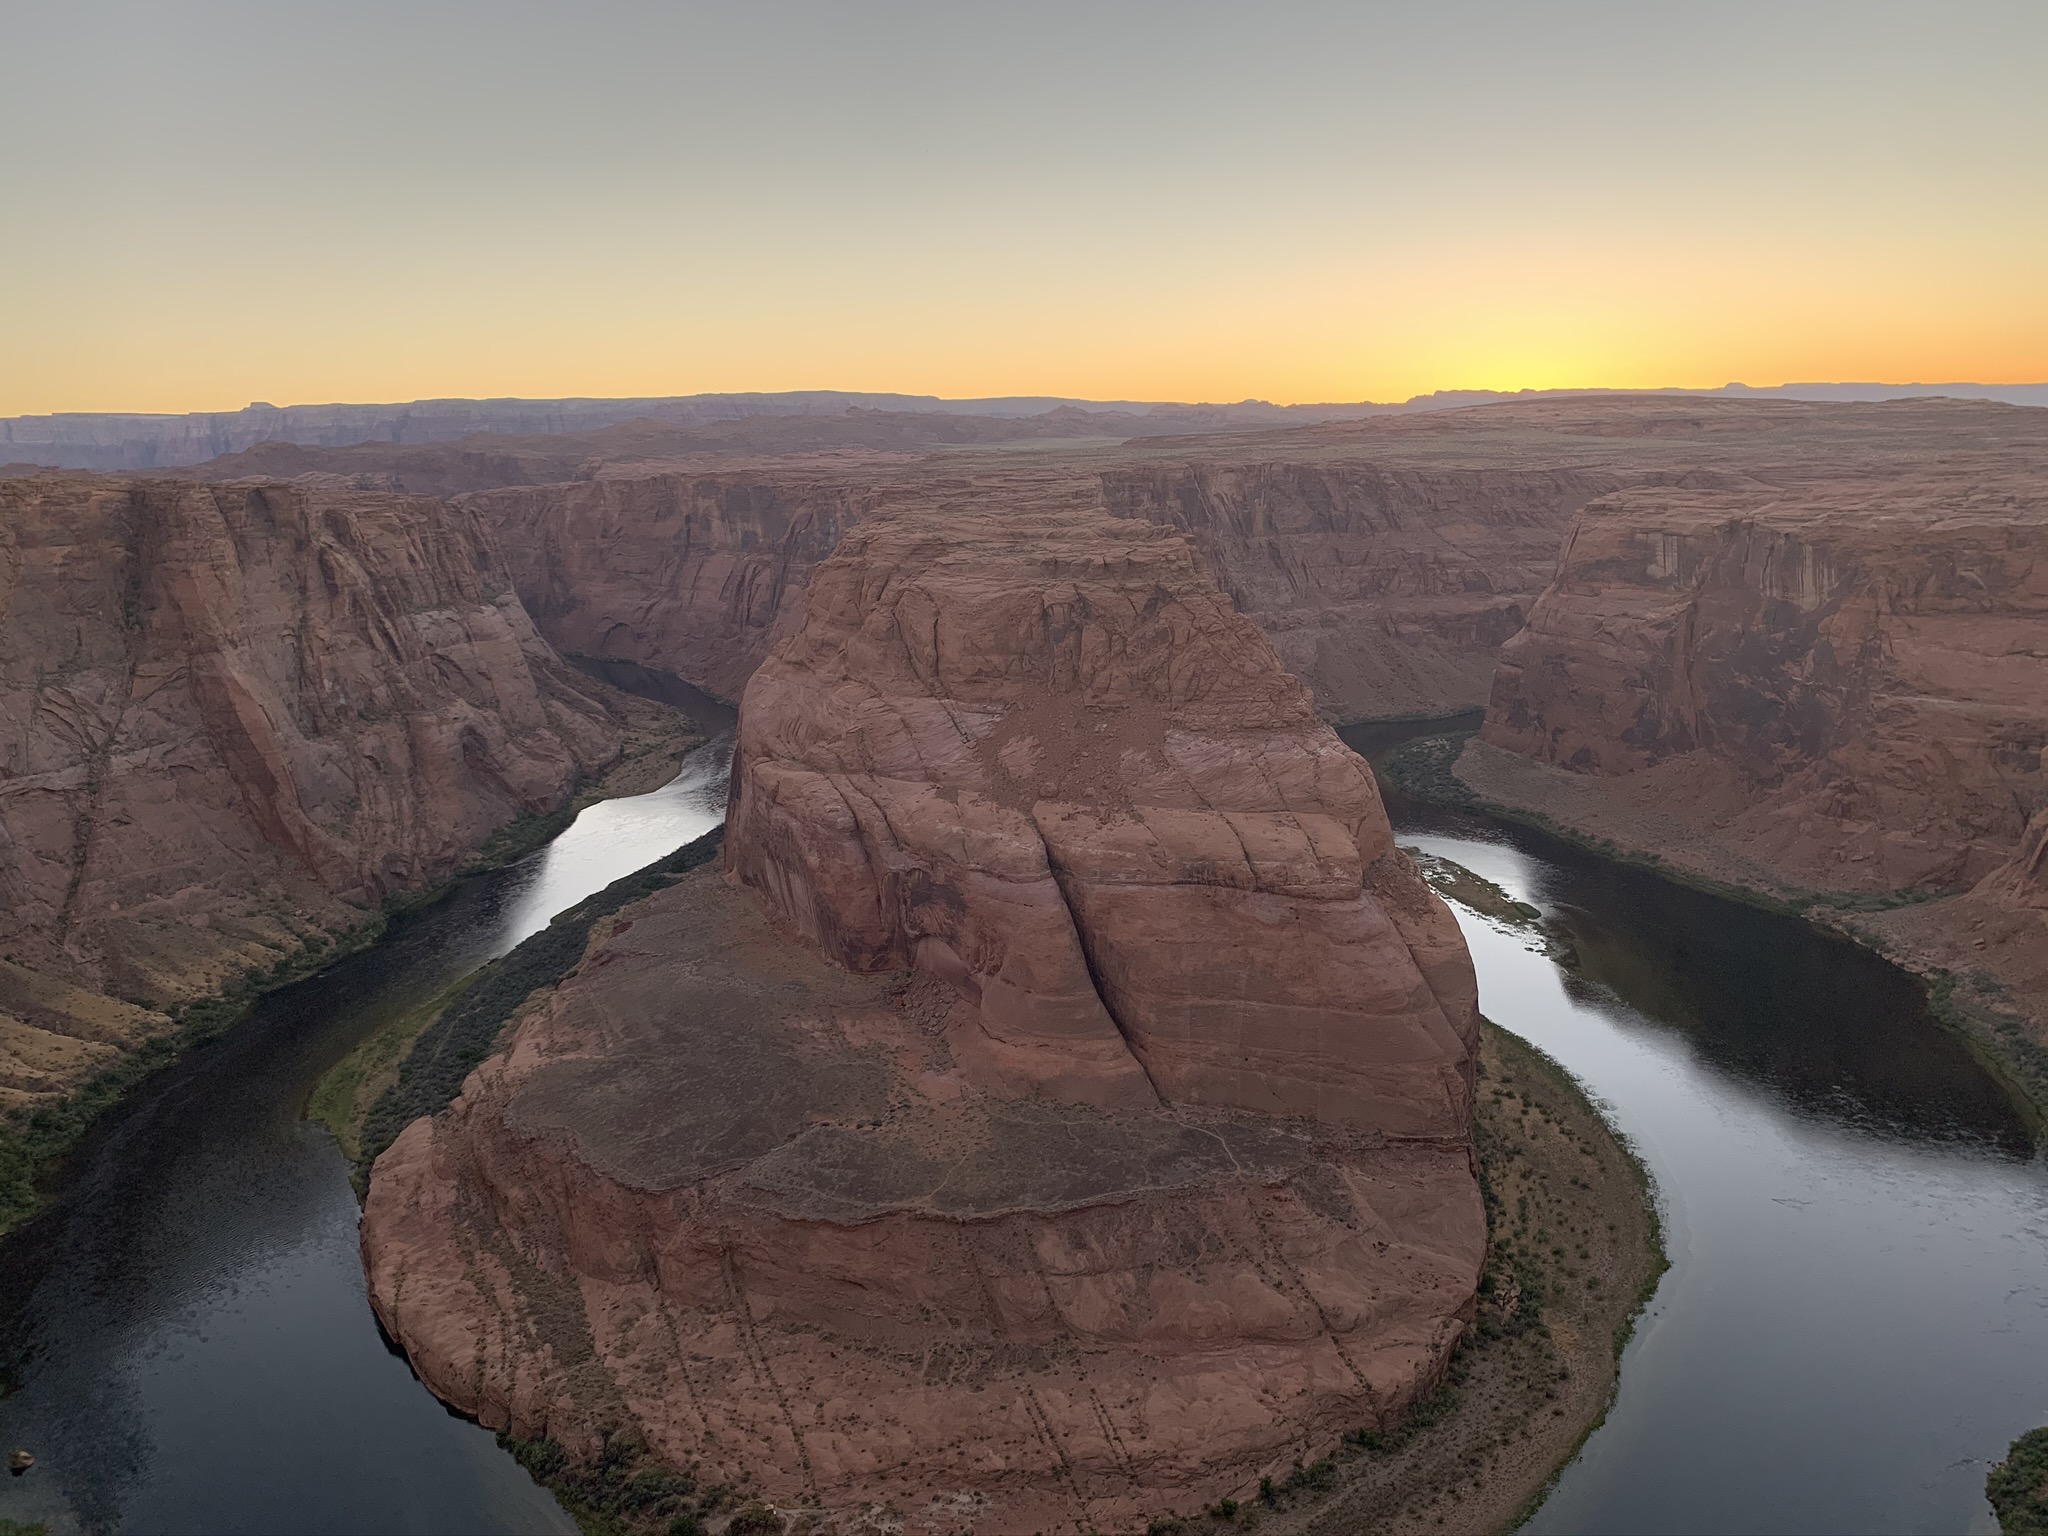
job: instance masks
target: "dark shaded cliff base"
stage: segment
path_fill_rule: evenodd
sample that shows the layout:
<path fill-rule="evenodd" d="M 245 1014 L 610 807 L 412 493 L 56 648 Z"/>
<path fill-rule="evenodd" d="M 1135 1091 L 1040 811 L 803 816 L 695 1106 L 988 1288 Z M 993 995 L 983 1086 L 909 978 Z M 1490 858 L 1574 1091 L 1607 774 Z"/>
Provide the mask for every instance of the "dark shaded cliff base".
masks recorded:
<path fill-rule="evenodd" d="M 2048 1115 L 2048 911 L 2001 900 L 1995 888 L 1952 893 L 1813 890 L 1797 886 L 1716 836 L 1716 827 L 1682 796 L 1648 800 L 1625 781 L 1568 772 L 1473 739 L 1437 738 L 1412 743 L 1381 766 L 1406 790 L 1427 799 L 1492 811 L 1589 845 L 1604 854 L 1649 864 L 1672 877 L 1801 916 L 1843 932 L 1927 980 L 1937 1018 L 1961 1034 L 2030 1110 L 2037 1125 Z"/>

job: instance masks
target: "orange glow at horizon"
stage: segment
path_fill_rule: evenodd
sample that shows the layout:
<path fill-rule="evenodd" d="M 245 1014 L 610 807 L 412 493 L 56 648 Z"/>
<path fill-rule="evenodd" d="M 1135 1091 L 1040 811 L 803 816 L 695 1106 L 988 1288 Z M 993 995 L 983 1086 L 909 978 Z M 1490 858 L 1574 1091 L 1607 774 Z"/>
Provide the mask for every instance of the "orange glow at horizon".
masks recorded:
<path fill-rule="evenodd" d="M 262 26 L 191 18 L 148 0 L 86 0 L 23 12 L 0 127 L 13 147 L 0 189 L 18 224 L 0 251 L 0 415 L 485 397 L 648 396 L 797 389 L 1195 401 L 1394 401 L 1443 389 L 1648 388 L 1820 382 L 2048 383 L 2048 127 L 2033 70 L 2048 50 L 2048 7 L 1935 8 L 1833 0 L 1765 12 L 1728 8 L 1489 8 L 1484 28 L 1446 8 L 1294 4 L 1264 14 L 1201 4 L 984 10 L 914 3 L 875 12 L 796 0 L 780 7 L 491 6 L 483 0 L 261 8 Z"/>

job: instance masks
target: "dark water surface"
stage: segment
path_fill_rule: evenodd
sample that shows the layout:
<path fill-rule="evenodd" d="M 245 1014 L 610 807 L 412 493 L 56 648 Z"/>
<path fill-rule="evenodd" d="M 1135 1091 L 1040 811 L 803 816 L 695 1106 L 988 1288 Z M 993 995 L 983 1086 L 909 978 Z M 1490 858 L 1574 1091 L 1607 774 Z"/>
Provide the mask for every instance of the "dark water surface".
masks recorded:
<path fill-rule="evenodd" d="M 0 1247 L 0 1448 L 31 1447 L 39 1462 L 27 1476 L 0 1480 L 0 1519 L 49 1522 L 56 1532 L 574 1532 L 573 1522 L 482 1429 L 443 1410 L 383 1339 L 367 1303 L 357 1246 L 358 1208 L 338 1146 L 302 1114 L 317 1080 L 379 1026 L 544 926 L 554 913 L 714 827 L 723 815 L 729 733 L 697 752 L 664 790 L 592 807 L 546 849 L 508 870 L 461 883 L 447 899 L 396 922 L 385 942 L 263 1002 L 248 1021 L 154 1080 L 97 1129 L 66 1170 L 56 1207 Z"/>
<path fill-rule="evenodd" d="M 2048 1421 L 2048 1170 L 2009 1100 L 1958 1040 L 1932 1024 L 1917 983 L 1877 957 L 1793 920 L 1712 897 L 1510 824 L 1436 810 L 1387 795 L 1400 841 L 1456 861 L 1542 908 L 1578 958 L 1562 969 L 1528 935 L 1457 908 L 1477 966 L 1484 1012 L 1565 1064 L 1636 1146 L 1656 1181 L 1672 1265 L 1625 1353 L 1617 1404 L 1525 1531 L 1545 1533 L 1993 1532 L 1983 1475 L 2017 1433 Z M 1367 752 L 1417 730 L 1345 733 Z"/>

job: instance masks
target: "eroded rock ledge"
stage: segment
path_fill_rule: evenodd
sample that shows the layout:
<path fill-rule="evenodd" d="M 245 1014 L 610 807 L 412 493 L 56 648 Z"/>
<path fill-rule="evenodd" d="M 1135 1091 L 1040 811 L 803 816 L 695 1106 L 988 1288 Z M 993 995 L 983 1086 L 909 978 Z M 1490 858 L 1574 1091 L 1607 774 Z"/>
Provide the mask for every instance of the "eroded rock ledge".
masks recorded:
<path fill-rule="evenodd" d="M 362 1231 L 374 1305 L 435 1392 L 486 1422 L 590 1451 L 607 1428 L 638 1431 L 662 1459 L 723 1479 L 748 1471 L 770 1496 L 965 1511 L 980 1531 L 1121 1527 L 1238 1491 L 1358 1426 L 1385 1423 L 1435 1380 L 1470 1315 L 1486 1237 L 1469 1136 L 1477 1021 L 1472 973 L 1453 921 L 1393 843 L 1370 778 L 1173 531 L 1088 514 L 865 521 L 813 579 L 805 623 L 755 676 L 744 704 L 724 883 L 706 869 L 609 920 L 575 974 L 539 1003 L 443 1116 L 413 1124 L 376 1166 Z"/>

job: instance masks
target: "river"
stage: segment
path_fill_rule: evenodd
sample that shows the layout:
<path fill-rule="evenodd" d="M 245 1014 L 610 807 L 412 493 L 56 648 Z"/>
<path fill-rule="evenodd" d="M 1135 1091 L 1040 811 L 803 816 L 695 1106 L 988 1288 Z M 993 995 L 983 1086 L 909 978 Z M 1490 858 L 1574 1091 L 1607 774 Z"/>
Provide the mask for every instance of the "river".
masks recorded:
<path fill-rule="evenodd" d="M 94 1129 L 63 1170 L 53 1208 L 0 1245 L 0 1448 L 31 1447 L 39 1461 L 27 1476 L 0 1480 L 0 1520 L 48 1524 L 54 1533 L 575 1533 L 574 1522 L 483 1429 L 444 1410 L 381 1333 L 367 1302 L 356 1238 L 359 1209 L 340 1147 L 304 1113 L 317 1081 L 383 1022 L 429 998 L 546 924 L 553 914 L 716 826 L 723 817 L 732 714 L 693 690 L 653 674 L 626 676 L 603 675 L 687 708 L 713 736 L 660 791 L 590 806 L 549 846 L 506 870 L 460 882 L 442 900 L 397 920 L 379 945 L 261 1000 L 247 1021 L 152 1080 Z"/>
<path fill-rule="evenodd" d="M 1933 1025 L 1914 981 L 1864 950 L 1794 920 L 1710 896 L 1510 823 L 1444 812 L 1387 794 L 1399 841 L 1464 865 L 1539 908 L 1578 954 L 1576 967 L 1561 969 L 1533 936 L 1454 907 L 1477 964 L 1482 1011 L 1566 1066 L 1635 1146 L 1656 1182 L 1671 1265 L 1625 1352 L 1616 1405 L 1524 1531 L 1531 1533 L 1995 1532 L 1983 1477 L 2016 1434 L 2048 1421 L 2048 1168 L 2008 1098 L 1957 1039 Z M 1409 731 L 1346 732 L 1368 754 Z"/>
<path fill-rule="evenodd" d="M 2048 1170 L 2003 1094 L 1955 1040 L 1933 1026 L 1911 981 L 1870 955 L 1790 920 L 1724 902 L 1507 824 L 1442 812 L 1388 795 L 1400 839 L 1468 866 L 1544 910 L 1579 958 L 1563 970 L 1528 937 L 1459 909 L 1489 1017 L 1547 1050 L 1579 1078 L 1639 1150 L 1656 1181 L 1673 1263 L 1626 1352 L 1616 1406 L 1526 1529 L 1532 1532 L 1989 1532 L 1982 1476 L 2015 1433 L 2048 1420 Z M 247 1023 L 152 1081 L 97 1128 L 64 1169 L 54 1207 L 0 1249 L 0 1443 L 35 1449 L 36 1470 L 0 1484 L 0 1519 L 48 1522 L 56 1532 L 570 1532 L 574 1525 L 483 1430 L 442 1410 L 381 1336 L 365 1299 L 355 1240 L 357 1207 L 339 1148 L 302 1115 L 314 1084 L 362 1038 L 593 892 L 717 823 L 729 740 L 699 750 L 664 790 L 593 807 L 547 849 L 401 920 L 378 947 L 264 999 Z M 1363 751 L 1393 736 L 1351 732 Z"/>

